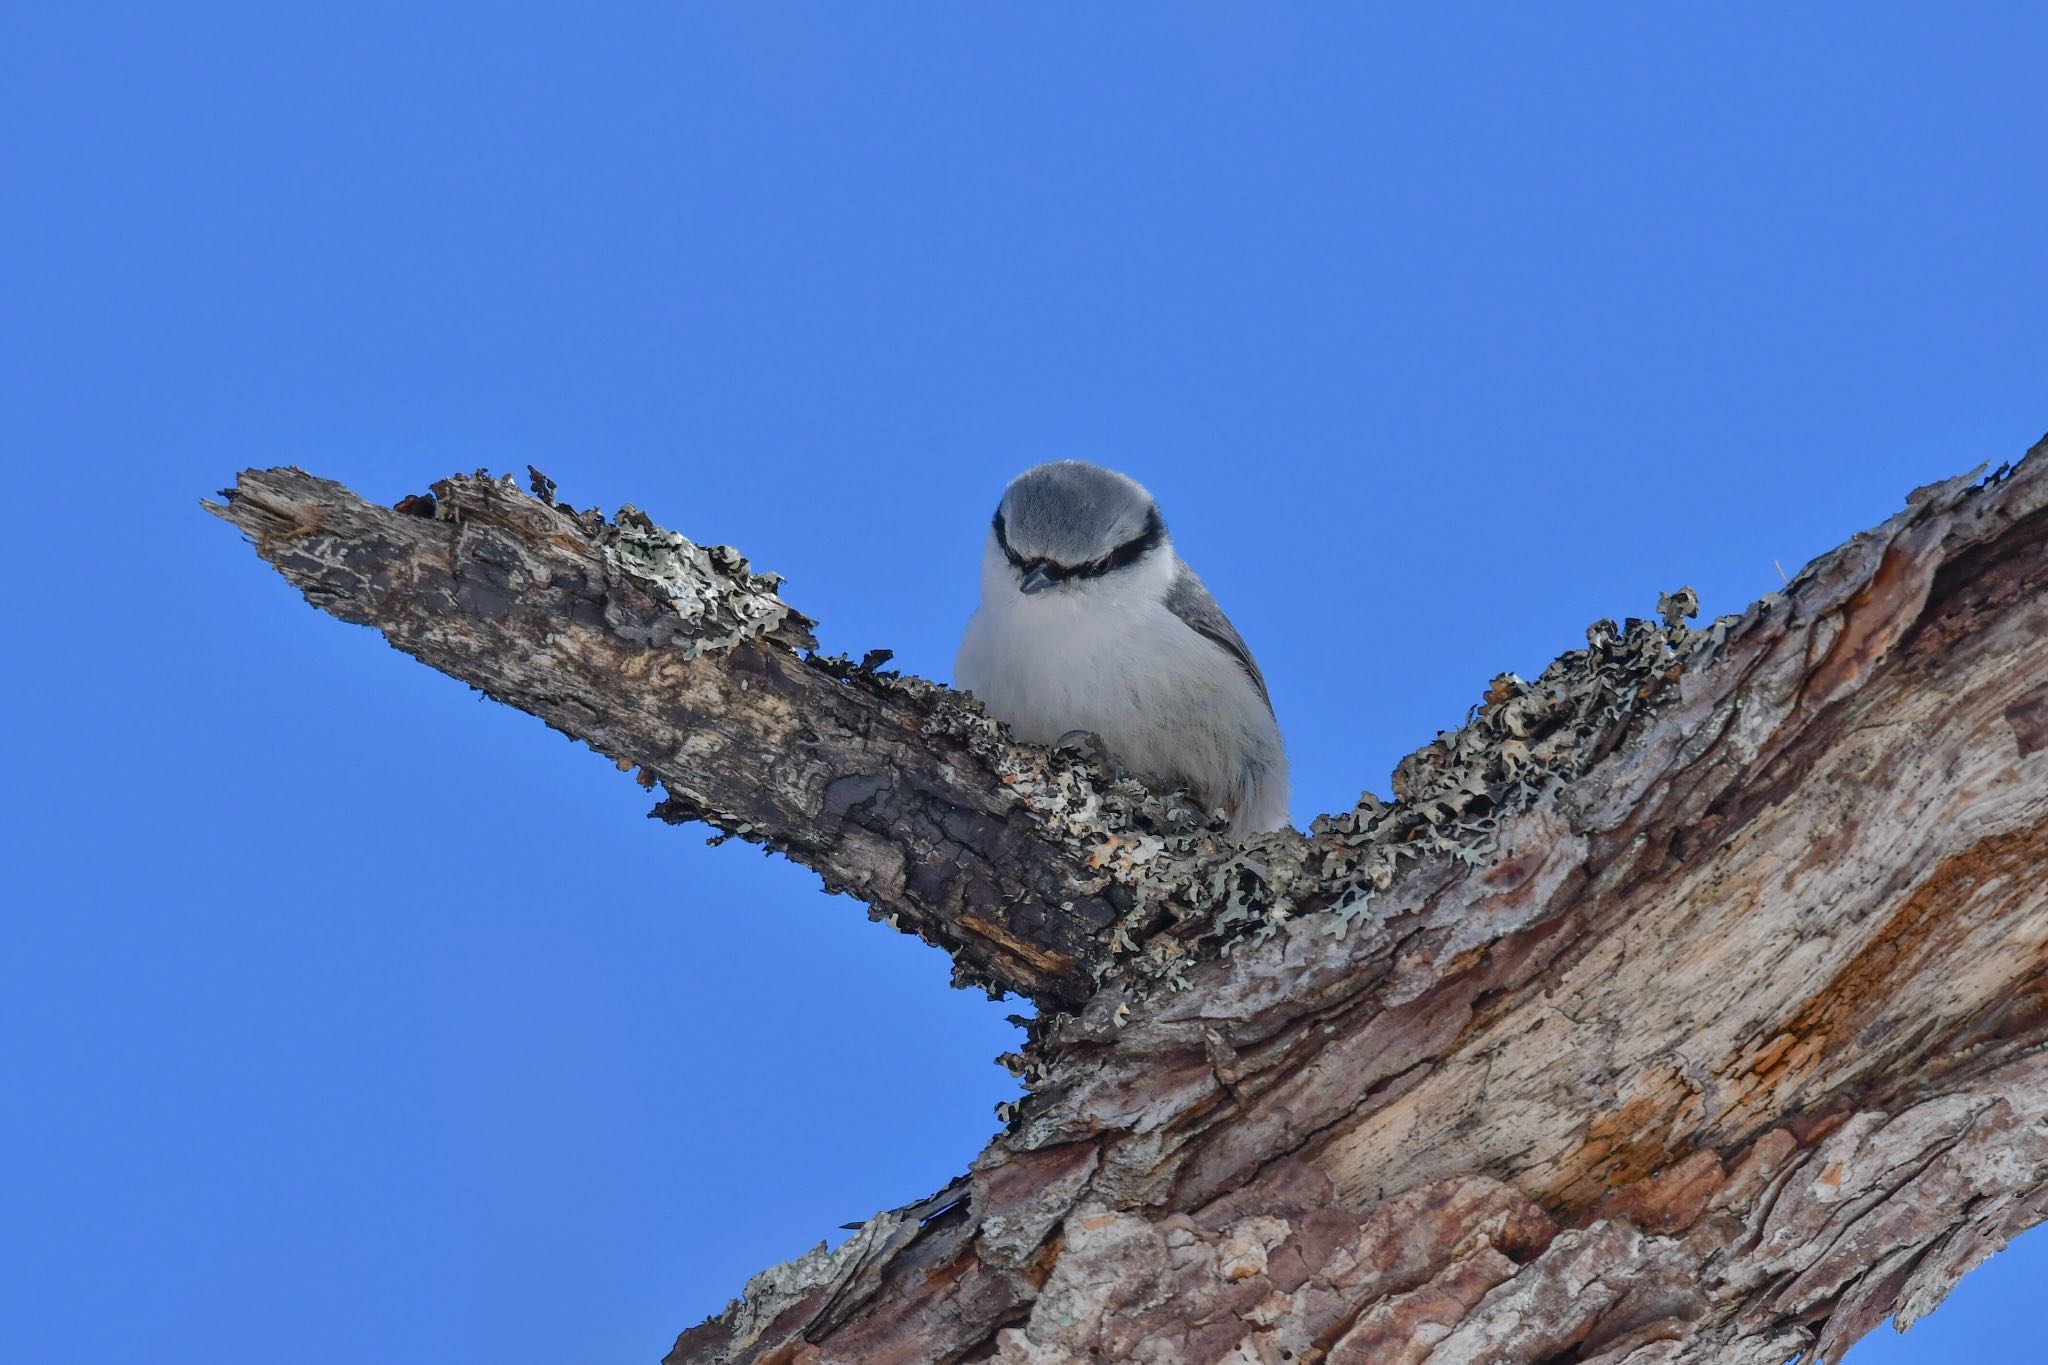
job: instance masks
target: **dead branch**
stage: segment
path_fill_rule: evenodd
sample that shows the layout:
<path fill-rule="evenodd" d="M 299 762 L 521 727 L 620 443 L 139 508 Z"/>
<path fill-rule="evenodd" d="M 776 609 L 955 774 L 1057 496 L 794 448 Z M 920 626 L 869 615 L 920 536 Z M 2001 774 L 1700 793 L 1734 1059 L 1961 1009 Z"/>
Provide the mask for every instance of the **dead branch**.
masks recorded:
<path fill-rule="evenodd" d="M 666 789 L 665 813 L 772 845 L 954 954 L 962 979 L 1031 995 L 1042 1013 L 1020 1067 L 1032 1091 L 961 1185 L 759 1277 L 723 1315 L 681 1336 L 670 1361 L 1753 1361 L 1775 1365 L 1805 1347 L 1832 1361 L 1886 1314 L 1919 1317 L 1969 1268 L 2048 1210 L 2048 450 L 2004 474 L 1920 489 L 1896 518 L 1813 563 L 1782 593 L 1696 632 L 1675 600 L 1661 623 L 1604 624 L 1536 681 L 1498 678 L 1471 722 L 1402 763 L 1393 806 L 1371 800 L 1314 828 L 1232 845 L 1175 801 L 1006 741 L 944 688 L 810 656 L 807 627 L 733 551 L 703 551 L 627 512 L 610 524 L 480 477 L 445 481 L 428 516 L 379 508 L 296 470 L 244 474 L 220 512 L 315 604 L 581 739 Z"/>

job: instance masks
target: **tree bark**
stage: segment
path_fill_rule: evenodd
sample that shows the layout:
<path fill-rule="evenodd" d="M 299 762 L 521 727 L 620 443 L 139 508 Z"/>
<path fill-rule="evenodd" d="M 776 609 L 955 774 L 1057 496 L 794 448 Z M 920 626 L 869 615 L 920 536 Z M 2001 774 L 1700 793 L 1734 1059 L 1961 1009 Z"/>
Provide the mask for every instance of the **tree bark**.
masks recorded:
<path fill-rule="evenodd" d="M 1029 996 L 1040 1009 L 1016 1068 L 1030 1092 L 961 1182 L 752 1280 L 725 1313 L 680 1336 L 669 1362 L 1641 1362 L 1833 1360 L 1884 1317 L 1919 1318 L 1969 1269 L 2048 1211 L 2048 446 L 2007 472 L 1935 485 L 1744 613 L 1691 631 L 1683 593 L 1653 622 L 1603 623 L 1539 679 L 1496 678 L 1469 723 L 1402 762 L 1396 799 L 1237 844 L 1186 802 L 1007 740 L 946 688 L 811 653 L 807 625 L 731 550 L 700 550 L 629 510 L 610 523 L 477 475 L 392 511 L 293 469 L 244 473 L 218 511 L 315 604 L 581 739 L 666 792 L 657 813 L 772 845 L 955 957 L 958 981 Z"/>

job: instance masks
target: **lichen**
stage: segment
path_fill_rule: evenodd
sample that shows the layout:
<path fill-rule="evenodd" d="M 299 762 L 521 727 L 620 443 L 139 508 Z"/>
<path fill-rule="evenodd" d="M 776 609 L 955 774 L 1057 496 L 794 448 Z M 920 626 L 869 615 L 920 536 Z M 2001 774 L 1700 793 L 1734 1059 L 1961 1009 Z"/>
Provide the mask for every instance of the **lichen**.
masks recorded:
<path fill-rule="evenodd" d="M 675 643 L 687 659 L 770 633 L 792 620 L 802 621 L 779 596 L 780 575 L 754 572 L 741 552 L 728 545 L 700 546 L 681 534 L 658 526 L 643 512 L 628 503 L 612 521 L 596 529 L 595 542 L 603 552 L 607 569 L 629 578 L 674 610 L 688 629 Z"/>
<path fill-rule="evenodd" d="M 1390 804 L 1367 792 L 1351 812 L 1317 819 L 1312 836 L 1324 854 L 1319 870 L 1324 880 L 1339 879 L 1346 887 L 1332 908 L 1328 931 L 1341 937 L 1392 884 L 1403 860 L 1445 856 L 1476 867 L 1496 853 L 1495 835 L 1503 818 L 1532 808 L 1611 752 L 1627 729 L 1678 680 L 1685 652 L 1700 635 L 1682 623 L 1698 611 L 1697 594 L 1685 588 L 1659 597 L 1661 624 L 1632 618 L 1620 627 L 1605 619 L 1587 629 L 1587 647 L 1558 657 L 1532 684 L 1508 672 L 1496 677 L 1464 726 L 1439 737 L 1398 764 L 1392 781 L 1397 800 Z"/>

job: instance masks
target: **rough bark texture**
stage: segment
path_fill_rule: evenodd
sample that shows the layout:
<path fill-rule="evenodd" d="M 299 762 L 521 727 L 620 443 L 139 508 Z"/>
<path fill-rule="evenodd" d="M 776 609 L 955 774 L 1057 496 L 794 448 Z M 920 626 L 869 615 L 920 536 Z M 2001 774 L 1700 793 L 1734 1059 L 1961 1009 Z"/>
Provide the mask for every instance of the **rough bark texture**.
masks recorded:
<path fill-rule="evenodd" d="M 1604 624 L 1536 681 L 1496 678 L 1470 723 L 1400 765 L 1398 799 L 1235 845 L 1181 803 L 1020 747 L 943 688 L 807 655 L 805 625 L 731 552 L 702 552 L 631 515 L 574 514 L 482 477 L 446 481 L 431 516 L 390 512 L 294 470 L 245 474 L 221 511 L 317 605 L 550 722 L 666 787 L 662 812 L 770 843 L 954 954 L 963 980 L 1030 995 L 1042 1010 L 1018 1069 L 1032 1091 L 964 1179 L 926 1202 L 875 1217 L 841 1246 L 762 1273 L 723 1315 L 681 1335 L 670 1362 L 1781 1362 L 1804 1349 L 1830 1360 L 1890 1313 L 1906 1324 L 1931 1309 L 1960 1275 L 2048 1211 L 2048 451 L 2005 473 L 1921 489 L 1895 519 L 1821 559 L 1744 615 L 1689 631 L 1684 595 L 1664 602 L 1663 623 Z"/>

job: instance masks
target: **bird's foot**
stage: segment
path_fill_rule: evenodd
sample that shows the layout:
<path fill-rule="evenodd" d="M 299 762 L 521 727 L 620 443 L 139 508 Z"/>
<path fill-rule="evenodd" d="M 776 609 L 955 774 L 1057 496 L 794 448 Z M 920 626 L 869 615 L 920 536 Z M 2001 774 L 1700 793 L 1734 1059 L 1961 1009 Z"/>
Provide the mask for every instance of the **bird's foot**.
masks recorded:
<path fill-rule="evenodd" d="M 1051 747 L 1056 751 L 1063 751 L 1077 756 L 1090 766 L 1107 773 L 1116 781 L 1122 781 L 1129 775 L 1098 734 L 1091 731 L 1077 729 L 1068 732 L 1055 741 Z"/>

